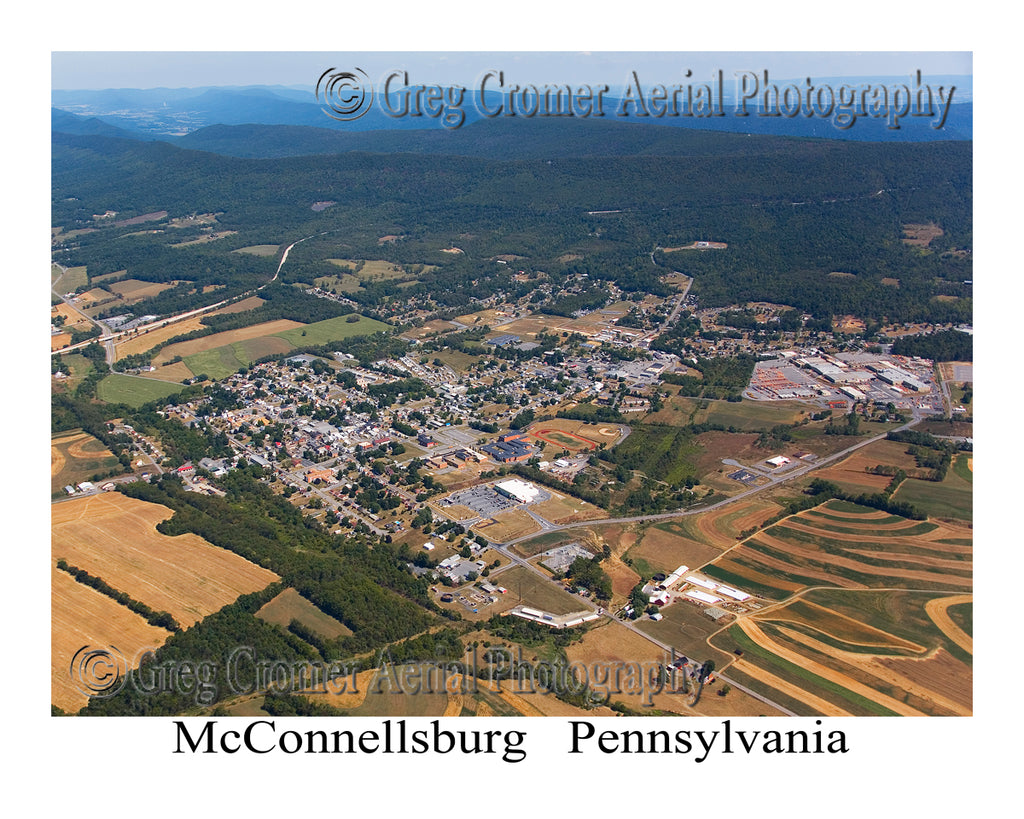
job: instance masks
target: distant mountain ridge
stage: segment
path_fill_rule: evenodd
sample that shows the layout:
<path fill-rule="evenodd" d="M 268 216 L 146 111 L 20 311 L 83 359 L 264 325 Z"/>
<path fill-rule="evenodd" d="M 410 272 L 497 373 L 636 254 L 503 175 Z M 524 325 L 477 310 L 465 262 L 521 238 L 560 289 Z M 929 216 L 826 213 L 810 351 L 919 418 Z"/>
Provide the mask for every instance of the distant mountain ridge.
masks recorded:
<path fill-rule="evenodd" d="M 849 129 L 839 130 L 830 119 L 819 117 L 740 117 L 733 115 L 727 100 L 725 117 L 615 117 L 623 100 L 606 96 L 603 117 L 485 117 L 477 110 L 472 93 L 467 92 L 460 107 L 465 119 L 460 128 L 446 129 L 437 118 L 403 116 L 391 117 L 375 103 L 363 117 L 345 123 L 331 119 L 309 89 L 254 86 L 181 89 L 112 89 L 100 91 L 52 91 L 54 108 L 85 120 L 91 119 L 144 139 L 189 139 L 188 147 L 240 156 L 277 156 L 335 152 L 339 150 L 372 150 L 437 153 L 450 151 L 453 146 L 469 155 L 480 155 L 481 149 L 459 134 L 475 123 L 500 132 L 489 135 L 482 126 L 471 130 L 474 139 L 504 144 L 511 129 L 517 127 L 517 140 L 541 139 L 560 128 L 552 123 L 587 122 L 602 137 L 595 137 L 574 125 L 573 137 L 587 139 L 606 138 L 613 130 L 600 128 L 610 122 L 654 131 L 638 141 L 644 150 L 665 151 L 665 137 L 653 134 L 663 130 L 713 131 L 865 141 L 912 141 L 967 140 L 972 138 L 973 102 L 952 103 L 943 129 L 932 128 L 931 117 L 903 118 L 898 129 L 889 129 L 885 120 L 862 117 Z M 271 138 L 270 131 L 203 131 L 214 126 L 255 126 L 303 126 L 323 133 L 293 131 L 288 137 L 298 139 L 292 148 L 279 132 L 265 149 L 251 142 L 252 135 Z M 80 134 L 85 126 L 65 119 L 55 123 L 53 129 Z M 544 137 L 530 137 L 530 128 L 547 128 Z M 485 103 L 496 111 L 500 97 L 488 96 Z M 408 139 L 396 135 L 404 132 L 418 134 Z M 964 98 L 970 100 L 970 90 L 964 90 Z"/>

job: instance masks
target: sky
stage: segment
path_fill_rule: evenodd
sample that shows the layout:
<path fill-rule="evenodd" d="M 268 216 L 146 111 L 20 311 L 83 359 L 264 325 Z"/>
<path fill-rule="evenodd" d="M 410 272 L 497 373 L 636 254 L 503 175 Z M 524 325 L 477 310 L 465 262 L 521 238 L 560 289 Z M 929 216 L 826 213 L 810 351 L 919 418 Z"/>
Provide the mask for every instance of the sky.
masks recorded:
<path fill-rule="evenodd" d="M 594 51 L 590 52 L 506 51 L 258 51 L 53 51 L 51 87 L 55 89 L 84 89 L 267 85 L 314 86 L 319 75 L 329 67 L 362 68 L 372 80 L 394 69 L 409 70 L 411 83 L 471 85 L 484 71 L 503 70 L 513 83 L 607 83 L 613 86 L 624 83 L 632 70 L 639 72 L 645 82 L 681 82 L 687 69 L 692 71 L 692 82 L 706 81 L 714 71 L 722 70 L 729 79 L 735 71 L 769 71 L 772 79 L 782 80 L 802 77 L 871 76 L 905 77 L 920 69 L 924 76 L 973 74 L 971 52 L 890 52 L 736 51 L 706 52 Z"/>

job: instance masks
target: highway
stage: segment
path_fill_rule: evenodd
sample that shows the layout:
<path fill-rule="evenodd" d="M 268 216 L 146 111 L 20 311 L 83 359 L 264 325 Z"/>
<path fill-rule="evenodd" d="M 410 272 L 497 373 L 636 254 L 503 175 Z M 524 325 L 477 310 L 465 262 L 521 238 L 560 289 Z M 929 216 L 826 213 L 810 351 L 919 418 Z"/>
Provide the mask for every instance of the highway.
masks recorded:
<path fill-rule="evenodd" d="M 286 248 L 273 277 L 262 285 L 232 298 L 222 300 L 213 304 L 175 315 L 159 319 L 146 325 L 142 325 L 129 331 L 113 332 L 104 323 L 90 317 L 56 290 L 60 277 L 51 286 L 52 292 L 66 304 L 101 329 L 102 336 L 52 351 L 51 355 L 67 353 L 84 347 L 96 341 L 103 343 L 106 349 L 106 361 L 111 367 L 116 360 L 116 341 L 131 334 L 139 334 L 180 322 L 193 316 L 200 315 L 254 295 L 276 280 L 293 246 L 321 234 L 308 236 L 294 242 Z M 58 264 L 60 269 L 66 273 L 66 268 Z"/>

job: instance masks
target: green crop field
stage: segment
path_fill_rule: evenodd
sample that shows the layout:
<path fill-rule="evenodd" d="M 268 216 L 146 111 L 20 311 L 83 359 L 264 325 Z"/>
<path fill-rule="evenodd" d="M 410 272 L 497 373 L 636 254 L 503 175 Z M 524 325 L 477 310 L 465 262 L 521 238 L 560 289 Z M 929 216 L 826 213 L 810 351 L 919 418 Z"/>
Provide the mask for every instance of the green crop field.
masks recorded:
<path fill-rule="evenodd" d="M 298 347 L 321 345 L 355 336 L 372 334 L 376 332 L 392 330 L 390 325 L 358 315 L 358 321 L 349 322 L 350 316 L 341 316 L 290 329 L 274 334 Z"/>
<path fill-rule="evenodd" d="M 114 373 L 101 380 L 97 387 L 97 395 L 101 400 L 111 403 L 123 403 L 133 407 L 139 407 L 148 402 L 165 397 L 178 392 L 182 389 L 182 385 L 171 382 L 166 382 L 134 376 Z"/>
<path fill-rule="evenodd" d="M 973 473 L 967 470 L 966 463 L 968 455 L 958 455 L 954 468 L 948 471 L 944 480 L 940 483 L 909 478 L 901 483 L 894 495 L 894 499 L 907 502 L 931 517 L 942 518 L 951 518 L 970 522 L 973 518 Z"/>

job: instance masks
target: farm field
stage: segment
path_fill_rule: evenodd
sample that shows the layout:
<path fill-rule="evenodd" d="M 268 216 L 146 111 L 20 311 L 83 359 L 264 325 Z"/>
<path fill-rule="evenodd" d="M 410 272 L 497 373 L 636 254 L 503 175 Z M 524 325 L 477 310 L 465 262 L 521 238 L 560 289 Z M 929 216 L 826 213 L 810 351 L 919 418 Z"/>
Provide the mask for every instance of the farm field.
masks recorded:
<path fill-rule="evenodd" d="M 76 713 L 88 703 L 88 696 L 77 688 L 71 669 L 73 658 L 83 646 L 116 646 L 128 664 L 132 665 L 137 655 L 145 649 L 157 649 L 172 633 L 162 628 L 150 625 L 144 618 L 100 592 L 78 582 L 69 574 L 56 568 L 55 561 L 51 569 L 51 703 L 68 713 Z"/>
<path fill-rule="evenodd" d="M 836 464 L 815 472 L 816 477 L 833 482 L 845 490 L 857 493 L 882 491 L 891 480 L 891 476 L 871 474 L 865 470 L 881 465 L 887 465 L 902 469 L 909 474 L 914 474 L 918 469 L 914 458 L 906 453 L 907 444 L 893 441 L 882 440 L 861 449 Z"/>
<path fill-rule="evenodd" d="M 369 335 L 376 332 L 386 332 L 392 329 L 388 324 L 356 314 L 337 317 L 273 333 L 297 346 L 320 345 L 359 335 Z M 358 317 L 358 321 L 348 321 L 354 315 Z"/>
<path fill-rule="evenodd" d="M 174 286 L 180 282 L 155 283 L 132 279 L 127 279 L 109 285 L 110 290 L 121 298 L 127 304 L 146 298 L 150 298 Z"/>
<path fill-rule="evenodd" d="M 205 374 L 214 380 L 223 378 L 262 356 L 286 353 L 297 347 L 319 345 L 357 335 L 365 335 L 390 329 L 389 325 L 359 315 L 358 321 L 347 321 L 345 316 L 304 325 L 298 322 L 282 319 L 241 328 L 173 344 L 163 348 L 153 361 L 158 368 L 180 355 L 191 376 Z M 160 377 L 170 377 L 159 369 Z M 188 330 L 179 330 L 175 335 Z"/>
<path fill-rule="evenodd" d="M 63 486 L 90 480 L 94 474 L 105 474 L 119 466 L 118 460 L 101 441 L 83 431 L 79 430 L 51 437 L 51 497 L 63 496 Z"/>
<path fill-rule="evenodd" d="M 636 545 L 629 549 L 626 555 L 639 572 L 648 576 L 657 572 L 670 573 L 683 564 L 693 569 L 719 556 L 722 551 L 697 538 L 689 537 L 686 529 L 673 521 L 650 526 L 642 534 Z"/>
<path fill-rule="evenodd" d="M 971 602 L 971 596 L 931 592 L 879 590 L 814 590 L 784 606 L 745 618 L 711 639 L 712 644 L 730 651 L 739 649 L 743 656 L 728 669 L 729 676 L 776 700 L 784 701 L 801 715 L 970 715 L 972 711 L 972 658 L 969 642 L 965 649 L 961 630 L 945 614 L 949 608 Z"/>
<path fill-rule="evenodd" d="M 353 634 L 348 627 L 333 617 L 325 613 L 310 601 L 303 597 L 294 589 L 288 587 L 256 612 L 256 616 L 267 622 L 287 628 L 293 619 L 327 639 L 332 639 Z"/>
<path fill-rule="evenodd" d="M 168 396 L 181 390 L 181 384 L 113 372 L 97 384 L 97 396 L 104 401 L 111 403 L 123 403 L 133 407 L 139 407 L 148 402 Z"/>
<path fill-rule="evenodd" d="M 67 501 L 51 507 L 52 560 L 62 558 L 157 611 L 168 611 L 184 629 L 233 601 L 239 596 L 259 590 L 279 579 L 277 575 L 225 550 L 212 545 L 197 535 L 187 534 L 171 537 L 158 533 L 155 525 L 173 513 L 166 507 L 111 492 Z"/>
<path fill-rule="evenodd" d="M 970 591 L 972 584 L 972 546 L 963 544 L 970 538 L 970 531 L 964 527 L 930 521 L 918 522 L 893 515 L 879 518 L 877 510 L 832 500 L 821 507 L 792 516 L 750 537 L 703 570 L 709 577 L 772 600 L 782 600 L 805 586 L 834 586 L 844 588 L 905 588 Z M 840 517 L 850 514 L 848 525 L 821 517 L 820 512 Z"/>
<path fill-rule="evenodd" d="M 236 249 L 231 252 L 261 256 L 274 256 L 279 250 L 279 245 L 254 245 Z"/>
<path fill-rule="evenodd" d="M 220 347 L 228 346 L 236 342 L 271 335 L 278 332 L 296 327 L 303 327 L 301 323 L 289 320 L 282 319 L 266 322 L 174 344 L 164 347 L 154 359 L 156 365 L 166 362 L 177 356 L 184 358 L 196 354 L 210 351 Z"/>
<path fill-rule="evenodd" d="M 953 519 L 970 522 L 973 517 L 973 470 L 967 465 L 973 461 L 973 456 L 967 452 L 955 456 L 953 468 L 949 469 L 944 480 L 939 483 L 909 478 L 902 482 L 894 494 L 895 499 L 908 502 L 930 516 L 945 519 Z"/>

